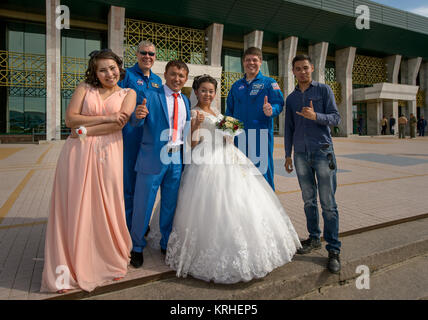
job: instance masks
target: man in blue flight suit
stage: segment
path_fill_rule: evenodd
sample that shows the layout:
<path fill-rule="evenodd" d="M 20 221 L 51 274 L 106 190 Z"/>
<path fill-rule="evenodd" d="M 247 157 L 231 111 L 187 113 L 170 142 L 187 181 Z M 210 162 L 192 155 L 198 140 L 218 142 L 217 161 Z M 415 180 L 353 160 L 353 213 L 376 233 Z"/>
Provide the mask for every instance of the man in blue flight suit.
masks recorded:
<path fill-rule="evenodd" d="M 152 72 L 151 69 L 156 59 L 156 50 L 154 44 L 148 41 L 142 41 L 139 45 L 136 55 L 138 62 L 132 67 L 126 70 L 125 78 L 119 82 L 119 86 L 123 88 L 131 88 L 135 90 L 137 94 L 137 105 L 142 104 L 143 99 L 147 97 L 147 91 L 156 89 L 162 87 L 162 82 L 161 78 Z M 129 231 L 132 223 L 132 216 L 134 201 L 134 195 L 136 179 L 135 165 L 140 145 L 142 134 L 142 128 L 131 126 L 129 121 L 122 130 L 123 138 L 123 148 L 124 152 L 123 165 L 124 192 L 126 219 Z"/>
<path fill-rule="evenodd" d="M 251 47 L 244 52 L 243 65 L 245 74 L 243 78 L 235 82 L 232 86 L 227 98 L 227 105 L 226 116 L 231 116 L 243 122 L 245 133 L 245 147 L 243 147 L 240 135 L 235 141 L 237 145 L 258 168 L 274 191 L 274 173 L 273 150 L 274 146 L 273 119 L 279 115 L 282 111 L 284 106 L 284 100 L 283 95 L 277 82 L 273 79 L 269 77 L 263 76 L 260 70 L 262 63 L 262 52 L 259 48 Z"/>

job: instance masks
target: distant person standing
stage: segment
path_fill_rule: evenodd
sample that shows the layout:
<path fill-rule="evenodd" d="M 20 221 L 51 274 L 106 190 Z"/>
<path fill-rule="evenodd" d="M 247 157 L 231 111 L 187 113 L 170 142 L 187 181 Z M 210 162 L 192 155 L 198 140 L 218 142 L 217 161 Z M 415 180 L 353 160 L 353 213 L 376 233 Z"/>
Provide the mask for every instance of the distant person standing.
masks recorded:
<path fill-rule="evenodd" d="M 427 126 L 427 122 L 424 118 L 424 116 L 421 116 L 419 120 L 418 119 L 418 124 L 419 136 L 424 136 L 425 128 Z"/>
<path fill-rule="evenodd" d="M 405 139 L 405 129 L 408 122 L 407 118 L 403 115 L 400 115 L 399 120 L 398 118 L 399 134 L 399 139 Z"/>
<path fill-rule="evenodd" d="M 386 135 L 387 126 L 388 122 L 386 116 L 383 116 L 383 119 L 381 121 L 381 128 L 382 126 L 381 133 L 382 135 Z"/>
<path fill-rule="evenodd" d="M 395 131 L 394 127 L 396 123 L 396 119 L 392 116 L 394 115 L 390 115 L 389 123 L 390 133 L 392 135 L 396 134 L 395 133 Z"/>
<path fill-rule="evenodd" d="M 358 121 L 358 132 L 360 136 L 363 135 L 363 129 L 364 121 L 362 116 L 360 114 Z"/>
<path fill-rule="evenodd" d="M 410 138 L 415 138 L 416 136 L 416 130 L 417 120 L 413 113 L 411 113 L 410 116 Z"/>

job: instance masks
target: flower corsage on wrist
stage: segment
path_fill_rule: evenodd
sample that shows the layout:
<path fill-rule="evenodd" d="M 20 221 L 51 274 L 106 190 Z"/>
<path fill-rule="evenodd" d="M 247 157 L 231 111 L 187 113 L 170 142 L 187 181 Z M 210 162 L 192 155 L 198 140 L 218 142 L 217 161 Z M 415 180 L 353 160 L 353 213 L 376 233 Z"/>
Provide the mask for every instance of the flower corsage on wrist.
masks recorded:
<path fill-rule="evenodd" d="M 86 137 L 87 133 L 87 129 L 83 126 L 78 127 L 80 128 L 75 129 L 76 133 L 79 137 L 79 138 L 82 142 Z"/>

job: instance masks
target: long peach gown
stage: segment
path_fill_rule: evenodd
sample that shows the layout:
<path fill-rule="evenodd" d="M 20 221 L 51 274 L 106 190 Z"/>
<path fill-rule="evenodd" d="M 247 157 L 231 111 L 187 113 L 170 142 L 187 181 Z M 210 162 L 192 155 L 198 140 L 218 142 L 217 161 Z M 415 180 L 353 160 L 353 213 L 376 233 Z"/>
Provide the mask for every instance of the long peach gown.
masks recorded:
<path fill-rule="evenodd" d="M 107 135 L 86 137 L 84 141 L 74 138 L 67 138 L 58 160 L 51 199 L 50 212 L 47 227 L 45 245 L 45 261 L 41 288 L 41 292 L 55 292 L 61 289 L 81 289 L 91 291 L 104 282 L 126 275 L 132 243 L 126 224 L 123 189 L 123 146 L 122 133 L 120 130 Z M 128 89 L 122 89 L 114 93 L 103 102 L 98 89 L 88 86 L 84 100 L 81 115 L 102 115 L 111 114 L 119 111 Z"/>

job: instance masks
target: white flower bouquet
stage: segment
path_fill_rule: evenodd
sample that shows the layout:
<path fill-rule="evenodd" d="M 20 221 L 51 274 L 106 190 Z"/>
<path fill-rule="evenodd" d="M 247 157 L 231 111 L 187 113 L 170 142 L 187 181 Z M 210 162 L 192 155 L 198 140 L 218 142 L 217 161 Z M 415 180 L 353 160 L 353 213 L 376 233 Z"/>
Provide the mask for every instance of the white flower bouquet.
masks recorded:
<path fill-rule="evenodd" d="M 234 118 L 229 116 L 226 116 L 219 120 L 216 124 L 217 129 L 221 131 L 224 135 L 231 137 L 235 137 L 243 132 L 244 126 L 242 122 L 237 119 Z"/>

